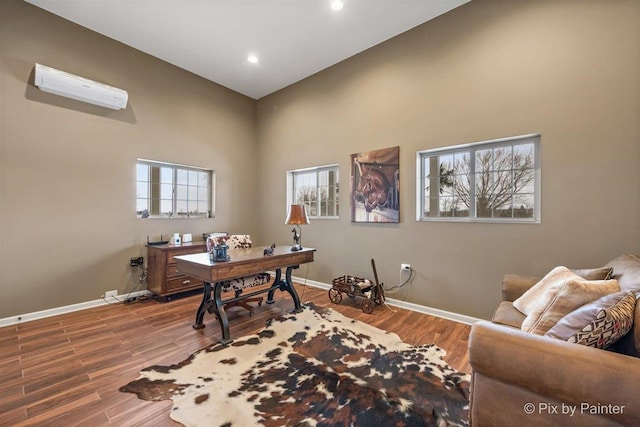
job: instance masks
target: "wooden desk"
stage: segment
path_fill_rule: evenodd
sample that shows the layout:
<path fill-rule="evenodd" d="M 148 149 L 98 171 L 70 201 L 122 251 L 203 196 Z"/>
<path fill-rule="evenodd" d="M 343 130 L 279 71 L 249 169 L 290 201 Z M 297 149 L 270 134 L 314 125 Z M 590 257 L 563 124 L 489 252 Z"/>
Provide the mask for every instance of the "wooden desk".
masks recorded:
<path fill-rule="evenodd" d="M 307 263 L 313 261 L 315 249 L 305 248 L 299 251 L 291 251 L 288 245 L 274 248 L 274 255 L 268 256 L 263 255 L 265 247 L 229 250 L 230 261 L 224 262 L 214 262 L 210 260 L 208 252 L 174 257 L 178 271 L 186 275 L 204 281 L 203 298 L 196 314 L 196 318 L 193 328 L 199 329 L 204 327 L 203 320 L 205 311 L 215 314 L 221 326 L 222 334 L 221 343 L 226 344 L 231 342 L 228 319 L 224 309 L 224 304 L 268 292 L 267 304 L 274 304 L 273 297 L 275 290 L 286 291 L 292 296 L 296 313 L 301 310 L 300 300 L 294 287 L 291 278 L 292 270 L 298 268 L 300 264 Z M 263 272 L 274 269 L 276 276 L 271 287 L 243 294 L 222 301 L 221 295 L 224 282 L 229 280 Z M 281 269 L 286 267 L 285 279 L 282 279 Z"/>

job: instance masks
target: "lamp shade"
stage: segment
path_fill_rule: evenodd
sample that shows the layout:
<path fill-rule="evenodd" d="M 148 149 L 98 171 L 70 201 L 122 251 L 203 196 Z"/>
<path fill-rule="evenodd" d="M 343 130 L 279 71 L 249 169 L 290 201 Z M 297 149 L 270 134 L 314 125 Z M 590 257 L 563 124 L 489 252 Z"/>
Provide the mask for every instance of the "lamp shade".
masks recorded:
<path fill-rule="evenodd" d="M 309 224 L 310 222 L 307 216 L 306 209 L 306 205 L 301 205 L 295 204 L 290 206 L 289 211 L 286 219 L 284 224 L 294 225 Z"/>

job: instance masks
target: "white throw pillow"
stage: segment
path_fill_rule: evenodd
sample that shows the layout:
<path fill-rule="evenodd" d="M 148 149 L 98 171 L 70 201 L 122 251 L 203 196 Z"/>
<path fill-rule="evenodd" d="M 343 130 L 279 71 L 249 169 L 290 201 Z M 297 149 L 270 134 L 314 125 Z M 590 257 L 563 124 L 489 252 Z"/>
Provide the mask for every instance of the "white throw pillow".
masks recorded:
<path fill-rule="evenodd" d="M 566 315 L 586 304 L 605 296 L 620 291 L 619 283 L 615 279 L 609 280 L 605 280 L 589 281 L 582 279 L 577 280 L 573 279 L 568 279 L 561 283 L 555 284 L 547 288 L 542 297 L 538 308 L 528 314 L 520 328 L 524 331 L 540 335 L 543 335 L 554 326 Z"/>
<path fill-rule="evenodd" d="M 513 302 L 514 307 L 523 314 L 528 315 L 534 311 L 539 311 L 545 308 L 549 301 L 543 301 L 543 296 L 545 292 L 549 287 L 563 283 L 567 280 L 571 279 L 578 280 L 583 280 L 580 276 L 563 266 L 558 266 L 553 269 L 531 288 L 527 290 L 524 294 Z"/>

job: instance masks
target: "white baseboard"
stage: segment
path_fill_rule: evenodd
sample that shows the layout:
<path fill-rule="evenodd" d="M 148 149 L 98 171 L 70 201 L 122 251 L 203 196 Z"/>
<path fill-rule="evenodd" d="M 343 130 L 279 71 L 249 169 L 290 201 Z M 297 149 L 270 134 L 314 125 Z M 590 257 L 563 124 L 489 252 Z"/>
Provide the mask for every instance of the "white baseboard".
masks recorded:
<path fill-rule="evenodd" d="M 120 298 L 133 298 L 145 295 L 151 295 L 151 291 L 145 290 L 126 294 L 118 295 L 117 299 L 111 298 L 106 300 L 101 299 L 79 303 L 61 307 L 4 318 L 0 318 L 0 327 L 9 326 L 30 321 L 73 312 L 105 305 L 112 303 L 117 303 L 122 302 Z M 384 298 L 388 305 L 406 309 L 465 324 L 471 325 L 481 320 L 476 318 L 435 308 L 420 305 L 391 298 Z M 324 283 L 298 277 L 291 277 L 295 282 L 327 290 L 331 288 L 331 285 Z"/>
<path fill-rule="evenodd" d="M 481 319 L 435 308 L 434 308 L 386 297 L 385 301 L 388 305 L 406 309 L 461 323 L 471 325 L 483 319 Z M 298 277 L 291 277 L 294 282 L 328 290 L 333 286 L 328 284 Z"/>
<path fill-rule="evenodd" d="M 151 295 L 152 293 L 147 290 L 146 290 L 123 294 L 105 299 L 101 299 L 79 303 L 61 307 L 34 312 L 0 319 L 0 327 L 9 326 L 35 320 L 73 312 L 105 305 L 113 303 L 121 303 L 125 299 L 146 295 Z"/>

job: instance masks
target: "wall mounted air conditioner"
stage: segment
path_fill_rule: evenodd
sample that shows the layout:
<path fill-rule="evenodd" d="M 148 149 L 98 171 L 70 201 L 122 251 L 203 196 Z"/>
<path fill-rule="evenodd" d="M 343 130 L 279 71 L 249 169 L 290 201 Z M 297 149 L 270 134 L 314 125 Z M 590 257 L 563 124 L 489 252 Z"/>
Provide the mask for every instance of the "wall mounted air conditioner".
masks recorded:
<path fill-rule="evenodd" d="M 43 91 L 77 100 L 116 110 L 127 108 L 128 93 L 124 90 L 113 87 L 46 66 L 36 63 L 35 66 L 35 85 Z"/>

